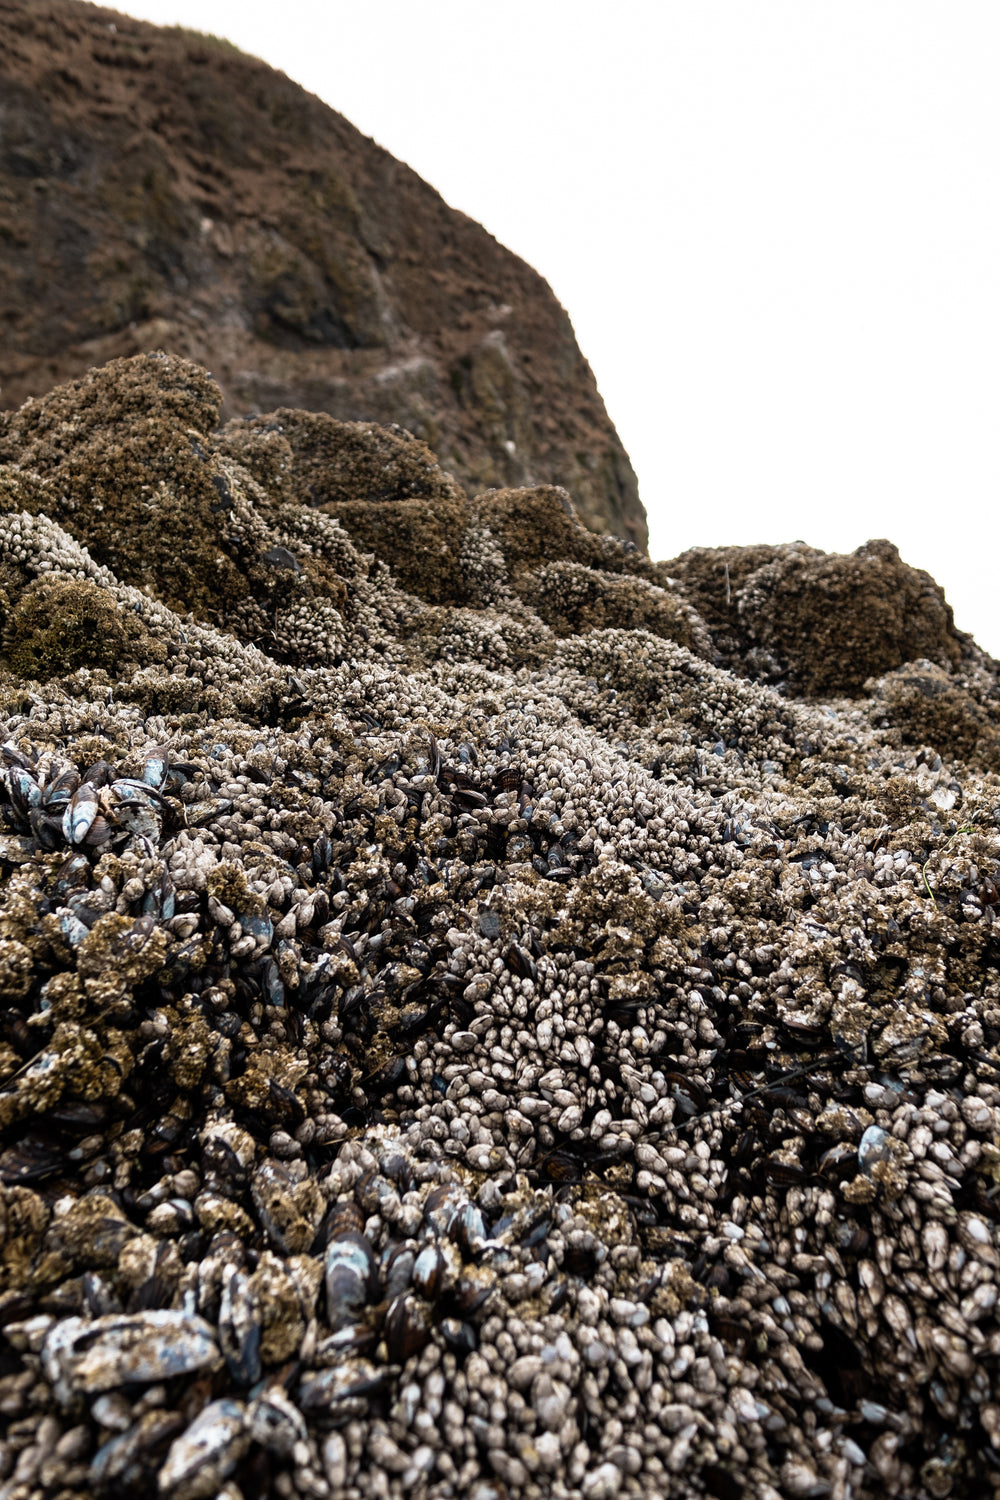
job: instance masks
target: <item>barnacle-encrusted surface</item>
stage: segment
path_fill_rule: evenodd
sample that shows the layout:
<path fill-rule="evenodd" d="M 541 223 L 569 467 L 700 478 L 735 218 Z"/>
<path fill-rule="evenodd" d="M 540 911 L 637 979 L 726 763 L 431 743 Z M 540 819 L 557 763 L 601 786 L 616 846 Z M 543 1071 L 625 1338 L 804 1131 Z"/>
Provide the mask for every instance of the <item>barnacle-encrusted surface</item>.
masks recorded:
<path fill-rule="evenodd" d="M 633 548 L 582 532 L 562 491 L 494 491 L 467 503 L 407 434 L 283 412 L 216 430 L 217 397 L 205 372 L 174 358 L 121 361 L 0 421 L 0 603 L 2 622 L 0 841 L 0 1495 L 6 1500 L 89 1495 L 373 1497 L 935 1497 L 989 1494 L 999 1468 L 1000 965 L 996 665 L 953 629 L 946 604 L 881 542 L 848 559 L 777 549 L 697 553 L 658 569 Z M 812 586 L 854 613 L 858 657 L 839 661 L 828 630 L 794 642 L 789 621 L 822 616 Z M 890 573 L 910 600 L 908 632 L 880 631 Z M 436 550 L 425 587 L 400 538 Z"/>

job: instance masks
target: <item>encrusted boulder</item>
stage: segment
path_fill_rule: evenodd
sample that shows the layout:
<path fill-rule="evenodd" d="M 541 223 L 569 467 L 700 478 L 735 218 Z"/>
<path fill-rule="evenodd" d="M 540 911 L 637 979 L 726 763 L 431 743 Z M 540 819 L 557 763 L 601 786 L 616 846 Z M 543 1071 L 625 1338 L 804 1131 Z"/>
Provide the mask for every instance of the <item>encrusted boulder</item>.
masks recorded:
<path fill-rule="evenodd" d="M 893 543 L 875 539 L 850 554 L 826 554 L 805 545 L 695 548 L 660 566 L 663 574 L 679 579 L 691 601 L 712 629 L 723 661 L 767 681 L 786 681 L 795 691 L 810 696 L 859 695 L 866 681 L 923 656 L 947 669 L 959 665 L 967 638 L 955 629 L 952 612 L 941 589 L 926 572 L 903 563 Z"/>

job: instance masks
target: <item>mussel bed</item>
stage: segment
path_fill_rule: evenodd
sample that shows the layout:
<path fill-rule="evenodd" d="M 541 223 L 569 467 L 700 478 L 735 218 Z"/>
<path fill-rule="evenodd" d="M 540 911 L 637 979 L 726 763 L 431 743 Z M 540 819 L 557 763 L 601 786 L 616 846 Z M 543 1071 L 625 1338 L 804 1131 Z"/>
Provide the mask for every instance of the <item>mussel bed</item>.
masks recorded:
<path fill-rule="evenodd" d="M 996 664 L 955 632 L 945 659 L 907 666 L 973 725 L 960 758 L 898 717 L 891 673 L 851 697 L 810 699 L 726 653 L 680 583 L 612 538 L 591 538 L 548 490 L 536 502 L 554 554 L 511 527 L 531 517 L 531 492 L 478 497 L 453 544 L 462 569 L 453 605 L 422 601 L 295 488 L 294 455 L 275 420 L 216 429 L 207 376 L 156 355 L 110 367 L 9 417 L 0 432 L 0 712 L 0 1500 L 132 1495 L 526 1500 L 648 1496 L 944 1497 L 988 1493 L 999 1481 L 1000 962 Z M 213 616 L 111 570 L 65 477 L 72 462 L 165 512 L 211 503 L 229 581 Z M 162 436 L 131 451 L 112 416 L 125 393 Z M 185 482 L 149 468 L 175 442 L 193 457 Z M 207 580 L 217 560 L 191 547 L 183 568 Z M 57 643 L 41 602 L 70 605 Z"/>

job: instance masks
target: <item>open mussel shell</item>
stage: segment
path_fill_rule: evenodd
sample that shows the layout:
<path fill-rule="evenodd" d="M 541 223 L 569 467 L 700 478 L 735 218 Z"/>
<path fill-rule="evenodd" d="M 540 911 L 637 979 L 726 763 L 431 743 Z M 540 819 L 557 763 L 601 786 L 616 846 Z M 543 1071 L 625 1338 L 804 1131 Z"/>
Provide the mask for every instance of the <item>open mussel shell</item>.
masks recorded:
<path fill-rule="evenodd" d="M 298 1386 L 297 1404 L 303 1413 L 330 1427 L 341 1426 L 355 1417 L 364 1415 L 378 1396 L 393 1380 L 398 1373 L 398 1366 L 378 1365 L 368 1359 L 358 1357 L 345 1360 L 326 1370 L 303 1376 Z"/>

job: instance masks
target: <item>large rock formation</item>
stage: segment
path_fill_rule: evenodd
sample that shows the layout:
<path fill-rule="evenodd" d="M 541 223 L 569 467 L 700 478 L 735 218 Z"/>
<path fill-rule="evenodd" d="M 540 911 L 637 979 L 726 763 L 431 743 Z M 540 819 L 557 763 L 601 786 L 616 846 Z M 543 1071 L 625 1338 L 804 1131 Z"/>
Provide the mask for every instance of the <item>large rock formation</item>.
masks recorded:
<path fill-rule="evenodd" d="M 112 357 L 160 347 L 196 358 L 214 371 L 229 416 L 294 406 L 347 419 L 400 424 L 431 445 L 469 493 L 491 486 L 555 483 L 567 486 L 586 525 L 646 544 L 646 526 L 634 475 L 563 311 L 542 278 L 347 121 L 277 72 L 221 42 L 174 29 L 161 29 L 73 0 L 0 0 L 0 402 L 8 408 Z"/>
<path fill-rule="evenodd" d="M 497 489 L 469 498 L 417 438 L 296 410 L 219 425 L 220 390 L 197 365 L 161 354 L 117 361 L 0 419 L 0 1495 L 15 1500 L 283 1496 L 290 1500 L 594 1500 L 927 1499 L 991 1494 L 1000 1464 L 1000 820 L 997 665 L 954 629 L 941 593 L 883 542 L 844 558 L 793 548 L 690 553 L 659 570 L 632 545 L 582 529 L 564 489 Z"/>

